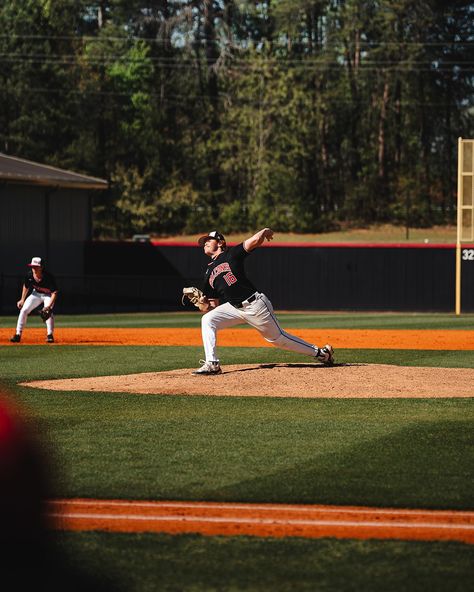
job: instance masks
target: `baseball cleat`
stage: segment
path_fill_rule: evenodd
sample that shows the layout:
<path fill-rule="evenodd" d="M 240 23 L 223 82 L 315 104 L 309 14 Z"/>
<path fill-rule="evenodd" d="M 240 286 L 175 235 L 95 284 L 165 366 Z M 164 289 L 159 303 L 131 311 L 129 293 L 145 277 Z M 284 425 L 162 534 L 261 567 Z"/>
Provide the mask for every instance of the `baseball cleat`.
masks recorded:
<path fill-rule="evenodd" d="M 16 334 L 10 338 L 10 342 L 15 343 L 19 343 L 21 340 L 21 336 L 20 334 Z"/>
<path fill-rule="evenodd" d="M 334 363 L 334 351 L 332 345 L 326 344 L 323 348 L 319 348 L 316 358 L 321 361 L 323 365 L 328 366 L 332 366 Z"/>
<path fill-rule="evenodd" d="M 54 343 L 54 336 L 52 334 L 48 334 L 50 335 L 47 335 L 46 342 L 49 343 Z"/>
<path fill-rule="evenodd" d="M 221 374 L 222 372 L 219 362 L 216 362 L 200 360 L 203 365 L 198 369 L 192 372 L 192 374 L 197 375 L 212 375 Z"/>

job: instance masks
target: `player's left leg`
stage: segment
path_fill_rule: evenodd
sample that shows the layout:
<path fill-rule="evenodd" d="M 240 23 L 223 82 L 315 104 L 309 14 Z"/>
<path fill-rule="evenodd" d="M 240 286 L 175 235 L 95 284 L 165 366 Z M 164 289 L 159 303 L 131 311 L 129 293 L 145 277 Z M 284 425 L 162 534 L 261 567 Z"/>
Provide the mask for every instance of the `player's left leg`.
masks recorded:
<path fill-rule="evenodd" d="M 258 298 L 253 302 L 242 309 L 243 315 L 247 323 L 256 328 L 267 341 L 276 347 L 315 358 L 326 364 L 333 364 L 333 354 L 332 347 L 327 345 L 322 348 L 311 344 L 302 339 L 283 330 L 280 325 L 274 313 L 273 307 L 269 299 L 263 294 L 259 294 Z"/>
<path fill-rule="evenodd" d="M 219 362 L 216 349 L 217 333 L 220 329 L 228 328 L 240 324 L 244 322 L 239 311 L 229 303 L 224 303 L 204 314 L 201 321 L 203 343 L 205 352 L 206 361 L 211 362 Z"/>
<path fill-rule="evenodd" d="M 34 294 L 30 294 L 26 299 L 19 313 L 16 329 L 16 334 L 21 336 L 23 330 L 26 324 L 28 316 L 32 311 L 40 305 L 42 301 L 40 297 L 39 297 Z"/>
<path fill-rule="evenodd" d="M 48 343 L 54 343 L 54 313 L 52 313 L 50 317 L 46 321 L 47 338 L 46 339 Z M 42 299 L 45 308 L 49 307 L 52 299 L 51 296 L 44 296 Z"/>

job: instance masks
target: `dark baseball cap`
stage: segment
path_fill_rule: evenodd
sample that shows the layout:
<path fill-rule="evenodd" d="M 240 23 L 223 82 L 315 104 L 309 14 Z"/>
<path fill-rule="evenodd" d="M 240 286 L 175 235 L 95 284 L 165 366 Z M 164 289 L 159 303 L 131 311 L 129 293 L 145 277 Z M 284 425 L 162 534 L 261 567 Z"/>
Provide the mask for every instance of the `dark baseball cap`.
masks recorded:
<path fill-rule="evenodd" d="M 204 246 L 205 242 L 209 239 L 213 239 L 219 241 L 225 242 L 225 238 L 222 234 L 215 230 L 214 230 L 205 235 L 200 237 L 198 241 L 198 245 L 201 247 Z"/>

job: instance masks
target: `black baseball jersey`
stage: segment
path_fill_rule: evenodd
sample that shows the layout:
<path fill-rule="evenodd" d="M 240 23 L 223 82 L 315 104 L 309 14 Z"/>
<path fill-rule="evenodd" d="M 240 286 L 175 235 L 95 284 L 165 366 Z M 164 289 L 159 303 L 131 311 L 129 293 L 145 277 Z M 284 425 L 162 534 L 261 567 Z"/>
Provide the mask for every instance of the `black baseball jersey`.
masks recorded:
<path fill-rule="evenodd" d="M 228 248 L 209 263 L 206 271 L 203 292 L 208 298 L 215 298 L 219 299 L 221 303 L 228 302 L 232 304 L 238 304 L 245 300 L 257 290 L 247 277 L 245 272 L 244 265 L 245 260 L 249 254 L 244 248 L 242 243 L 234 247 Z"/>
<path fill-rule="evenodd" d="M 58 290 L 55 278 L 52 274 L 44 270 L 43 271 L 42 278 L 39 282 L 34 278 L 32 269 L 30 270 L 25 278 L 24 285 L 28 290 L 31 293 L 32 290 L 36 290 L 37 292 L 45 294 L 50 295 Z"/>

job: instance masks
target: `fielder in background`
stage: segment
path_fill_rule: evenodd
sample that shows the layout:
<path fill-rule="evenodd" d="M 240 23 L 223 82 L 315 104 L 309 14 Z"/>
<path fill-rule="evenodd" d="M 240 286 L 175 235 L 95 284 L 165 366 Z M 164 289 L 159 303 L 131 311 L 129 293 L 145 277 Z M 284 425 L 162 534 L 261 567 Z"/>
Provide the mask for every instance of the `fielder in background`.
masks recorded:
<path fill-rule="evenodd" d="M 44 261 L 39 257 L 33 257 L 29 265 L 30 270 L 25 278 L 20 300 L 17 302 L 17 306 L 20 310 L 17 323 L 16 332 L 10 340 L 12 343 L 20 343 L 22 332 L 27 321 L 28 315 L 35 309 L 42 305 L 44 306 L 40 313 L 41 317 L 46 324 L 47 334 L 46 339 L 47 343 L 54 343 L 54 320 L 53 309 L 57 298 L 58 290 L 54 276 L 45 269 Z"/>
<path fill-rule="evenodd" d="M 257 291 L 246 275 L 244 264 L 247 257 L 254 249 L 262 245 L 265 240 L 272 240 L 274 232 L 269 228 L 264 228 L 248 239 L 236 246 L 228 249 L 224 236 L 217 231 L 210 232 L 199 239 L 198 244 L 211 260 L 206 271 L 202 297 L 196 305 L 204 314 L 202 318 L 202 334 L 205 356 L 201 367 L 192 374 L 207 375 L 222 373 L 216 350 L 216 335 L 219 330 L 243 323 L 247 323 L 257 329 L 266 340 L 276 347 L 309 356 L 329 367 L 334 362 L 333 347 L 328 344 L 320 348 L 284 331 L 275 316 L 271 302 L 263 293 Z"/>

